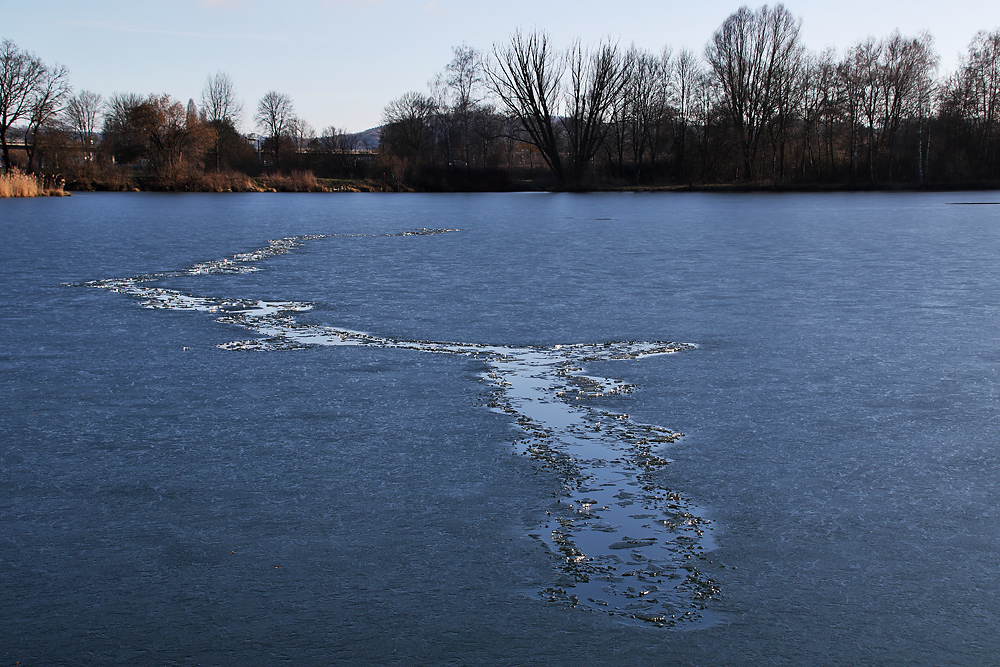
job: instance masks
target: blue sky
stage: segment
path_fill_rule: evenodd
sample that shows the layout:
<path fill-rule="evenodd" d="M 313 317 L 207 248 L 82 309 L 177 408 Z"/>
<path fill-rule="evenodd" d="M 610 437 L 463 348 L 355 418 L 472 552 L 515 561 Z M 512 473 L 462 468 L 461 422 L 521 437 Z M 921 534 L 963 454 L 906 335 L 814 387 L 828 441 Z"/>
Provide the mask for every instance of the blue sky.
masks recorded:
<path fill-rule="evenodd" d="M 244 129 L 251 130 L 253 110 L 262 95 L 272 89 L 290 95 L 298 114 L 319 131 L 330 124 L 357 132 L 378 124 L 385 103 L 410 90 L 427 91 L 427 82 L 451 60 L 451 47 L 464 43 L 485 51 L 517 29 L 547 29 L 556 45 L 567 45 L 574 37 L 593 44 L 605 37 L 651 49 L 688 47 L 700 55 L 714 30 L 744 2 L 730 1 L 620 0 L 616 3 L 594 0 L 517 0 L 474 2 L 467 0 L 111 0 L 47 0 L 43 3 L 0 0 L 0 38 L 10 39 L 49 62 L 68 66 L 74 87 L 109 95 L 114 92 L 168 93 L 185 103 L 189 97 L 198 101 L 207 76 L 221 69 L 230 75 L 244 104 Z M 976 31 L 1000 29 L 1000 1 L 953 0 L 949 2 L 853 0 L 787 0 L 784 5 L 802 21 L 802 35 L 809 49 L 844 48 L 869 35 L 884 36 L 897 29 L 907 35 L 928 29 L 942 58 L 942 72 L 952 71 Z"/>

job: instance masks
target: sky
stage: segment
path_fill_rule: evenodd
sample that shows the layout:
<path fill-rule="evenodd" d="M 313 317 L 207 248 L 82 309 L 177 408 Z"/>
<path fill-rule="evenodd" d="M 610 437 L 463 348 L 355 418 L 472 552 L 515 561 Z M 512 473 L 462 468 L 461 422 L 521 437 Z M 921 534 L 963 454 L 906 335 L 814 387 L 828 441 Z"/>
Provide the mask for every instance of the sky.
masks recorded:
<path fill-rule="evenodd" d="M 452 60 L 452 47 L 465 44 L 486 52 L 518 30 L 547 30 L 553 43 L 563 48 L 576 38 L 589 45 L 607 39 L 656 51 L 687 48 L 699 54 L 720 24 L 743 4 L 756 7 L 763 3 L 722 0 L 685 1 L 665 0 L 553 0 L 126 0 L 0 0 L 0 35 L 49 63 L 66 65 L 74 90 L 88 90 L 108 96 L 116 92 L 167 93 L 185 104 L 189 98 L 199 102 L 206 79 L 217 71 L 228 73 L 243 104 L 242 130 L 253 131 L 253 114 L 259 99 L 272 89 L 290 96 L 297 114 L 320 132 L 329 125 L 355 132 L 379 125 L 384 105 L 408 91 L 428 92 L 428 82 Z M 1000 3 L 996 0 L 838 0 L 786 0 L 784 4 L 802 23 L 802 39 L 810 50 L 844 49 L 868 36 L 884 37 L 898 28 L 905 36 L 930 31 L 941 60 L 941 73 L 952 72 L 977 30 L 1000 30 Z"/>

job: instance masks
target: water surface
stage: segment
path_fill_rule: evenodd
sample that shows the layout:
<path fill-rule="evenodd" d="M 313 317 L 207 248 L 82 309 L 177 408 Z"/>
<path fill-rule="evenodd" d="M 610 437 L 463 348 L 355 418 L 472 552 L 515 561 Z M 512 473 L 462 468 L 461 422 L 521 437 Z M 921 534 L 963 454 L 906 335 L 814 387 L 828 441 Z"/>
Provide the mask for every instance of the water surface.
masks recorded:
<path fill-rule="evenodd" d="M 2 202 L 2 408 L 0 414 L 0 558 L 4 587 L 0 655 L 23 664 L 220 664 L 228 661 L 367 664 L 987 664 L 997 650 L 997 347 L 1000 208 L 951 204 L 990 196 L 976 195 L 250 195 L 246 196 L 80 195 L 66 200 Z M 560 565 L 589 552 L 651 559 L 661 572 L 693 558 L 706 596 L 662 582 L 643 592 L 631 564 L 597 587 Z M 63 285 L 141 277 L 136 286 L 204 300 L 188 309 L 141 307 L 148 295 Z M 193 267 L 269 247 L 268 240 L 323 235 L 249 262 L 260 271 L 190 271 Z M 676 345 L 676 354 L 571 358 L 572 344 Z M 687 549 L 670 549 L 686 529 L 653 526 L 672 501 L 701 527 Z M 303 349 L 233 350 L 232 342 L 287 337 L 290 331 L 314 336 Z M 614 512 L 641 478 L 661 499 L 632 516 Z M 649 620 L 628 612 L 629 593 L 661 605 Z M 646 426 L 670 436 L 647 447 L 624 432 Z M 328 346 L 339 332 L 363 332 L 376 344 Z M 698 614 L 698 622 L 668 623 L 670 612 Z M 633 469 L 644 450 L 654 468 Z M 560 529 L 576 551 L 559 551 Z M 462 231 L 400 236 L 419 229 Z"/>

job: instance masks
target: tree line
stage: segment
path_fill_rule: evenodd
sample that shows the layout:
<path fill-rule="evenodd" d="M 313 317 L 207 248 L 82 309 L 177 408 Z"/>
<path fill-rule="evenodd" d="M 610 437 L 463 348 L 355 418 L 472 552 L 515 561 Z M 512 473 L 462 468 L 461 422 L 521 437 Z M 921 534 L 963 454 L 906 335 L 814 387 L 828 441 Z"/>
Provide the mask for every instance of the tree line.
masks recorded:
<path fill-rule="evenodd" d="M 199 105 L 191 98 L 186 105 L 167 94 L 116 93 L 107 98 L 87 90 L 73 94 L 67 69 L 60 65 L 51 66 L 9 40 L 0 41 L 0 175 L 14 170 L 63 179 L 72 187 L 123 189 L 146 187 L 165 189 L 260 189 L 248 177 L 266 175 L 268 182 L 287 185 L 289 189 L 321 189 L 310 169 L 314 164 L 339 176 L 364 177 L 365 161 L 372 156 L 359 155 L 354 137 L 332 127 L 320 138 L 307 122 L 297 116 L 290 96 L 270 90 L 257 104 L 251 123 L 261 134 L 242 135 L 243 109 L 230 76 L 222 71 L 206 78 Z M 297 174 L 294 180 L 282 176 L 282 172 Z"/>
<path fill-rule="evenodd" d="M 773 185 L 997 184 L 1000 174 L 1000 30 L 977 33 L 955 73 L 938 77 L 939 60 L 930 35 L 870 37 L 843 50 L 809 51 L 801 42 L 801 22 L 780 4 L 736 10 L 714 33 L 701 54 L 667 48 L 657 52 L 605 42 L 587 48 L 577 42 L 558 50 L 544 31 L 518 32 L 485 54 L 466 46 L 454 48 L 454 59 L 431 84 L 429 94 L 407 93 L 385 107 L 382 142 L 411 180 L 447 165 L 546 174 L 557 187 L 582 187 L 745 183 Z"/>
<path fill-rule="evenodd" d="M 907 186 L 997 184 L 1000 177 L 1000 29 L 975 35 L 955 72 L 939 77 L 939 59 L 929 34 L 870 37 L 844 49 L 812 52 L 801 43 L 801 20 L 779 5 L 737 9 L 712 35 L 701 54 L 666 47 L 656 52 L 606 41 L 590 47 L 577 41 L 558 49 L 544 31 L 517 32 L 485 53 L 463 44 L 425 92 L 408 92 L 385 105 L 376 151 L 359 137 L 330 126 L 319 134 L 296 114 L 290 96 L 271 90 L 257 103 L 251 123 L 260 133 L 251 140 L 240 132 L 243 111 L 229 76 L 221 72 L 207 77 L 199 105 L 192 99 L 185 105 L 167 95 L 113 94 L 108 100 L 88 90 L 73 94 L 65 67 L 48 65 L 8 40 L 0 44 L 0 155 L 4 171 L 13 166 L 111 187 L 142 179 L 165 186 L 202 188 L 267 173 L 309 171 L 324 177 L 383 180 L 395 187 L 454 189 L 502 189 L 522 187 L 525 181 L 552 188 L 631 187 L 709 184 Z"/>

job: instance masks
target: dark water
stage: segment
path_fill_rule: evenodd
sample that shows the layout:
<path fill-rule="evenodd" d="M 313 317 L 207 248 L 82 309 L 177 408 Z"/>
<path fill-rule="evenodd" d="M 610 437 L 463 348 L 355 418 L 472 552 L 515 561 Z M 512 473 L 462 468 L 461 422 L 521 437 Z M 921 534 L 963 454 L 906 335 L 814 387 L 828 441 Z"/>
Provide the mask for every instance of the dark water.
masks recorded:
<path fill-rule="evenodd" d="M 1000 206 L 958 206 L 955 202 L 1000 201 L 999 193 L 914 195 L 80 195 L 66 200 L 0 201 L 0 659 L 25 665 L 133 664 L 946 665 L 995 664 L 999 605 L 998 326 L 1000 318 Z M 294 332 L 367 332 L 375 344 L 239 351 L 218 346 L 293 331 L 254 317 L 260 299 L 312 305 L 294 313 Z M 569 344 L 688 342 L 697 347 L 659 356 L 592 354 L 562 375 L 526 369 L 538 355 L 566 355 Z M 580 579 L 549 534 L 558 520 L 579 551 L 622 555 L 613 597 Z M 141 286 L 214 300 L 217 311 L 141 307 L 135 292 L 87 288 L 80 283 L 144 275 Z M 269 239 L 326 235 L 245 264 L 258 272 L 188 271 L 195 265 L 265 248 Z M 650 454 L 672 458 L 667 467 L 637 468 L 637 445 L 623 434 L 644 424 L 687 434 L 666 448 L 654 442 Z M 631 393 L 553 399 L 548 389 L 593 389 L 580 376 L 619 379 Z M 635 542 L 596 542 L 590 525 L 634 520 Z M 638 620 L 622 612 L 629 598 L 688 620 L 674 624 Z M 637 486 L 660 499 L 634 516 L 609 494 Z M 606 516 L 581 516 L 580 499 L 602 490 L 609 483 Z M 518 421 L 528 413 L 555 441 L 547 456 Z M 701 530 L 651 528 L 664 514 L 698 519 Z M 692 572 L 705 589 L 668 577 Z M 421 228 L 463 231 L 399 236 Z M 656 562 L 659 584 L 642 569 Z"/>

